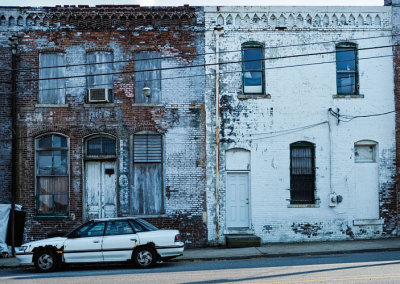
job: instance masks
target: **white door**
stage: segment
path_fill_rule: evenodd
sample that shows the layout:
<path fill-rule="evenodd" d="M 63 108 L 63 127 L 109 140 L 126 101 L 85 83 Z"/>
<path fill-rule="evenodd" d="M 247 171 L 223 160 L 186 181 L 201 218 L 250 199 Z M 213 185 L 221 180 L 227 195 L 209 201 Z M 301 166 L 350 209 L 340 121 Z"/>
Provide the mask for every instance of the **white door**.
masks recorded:
<path fill-rule="evenodd" d="M 379 195 L 378 191 L 379 185 L 378 178 L 378 167 L 377 163 L 355 163 L 355 182 L 356 180 L 355 189 L 356 197 L 355 208 L 356 206 L 355 215 L 355 219 L 379 219 Z"/>
<path fill-rule="evenodd" d="M 249 228 L 249 173 L 227 173 L 227 228 Z"/>
<path fill-rule="evenodd" d="M 64 243 L 64 251 L 63 255 L 65 262 L 69 263 L 90 262 L 102 262 L 103 260 L 102 243 L 105 225 L 105 222 L 100 222 L 94 223 L 90 222 L 90 223 L 81 228 L 72 236 L 67 239 Z"/>
<path fill-rule="evenodd" d="M 116 176 L 115 161 L 87 161 L 85 164 L 86 186 L 86 192 L 87 208 L 86 210 L 88 219 L 103 218 L 116 217 L 116 202 L 117 198 L 116 193 Z"/>

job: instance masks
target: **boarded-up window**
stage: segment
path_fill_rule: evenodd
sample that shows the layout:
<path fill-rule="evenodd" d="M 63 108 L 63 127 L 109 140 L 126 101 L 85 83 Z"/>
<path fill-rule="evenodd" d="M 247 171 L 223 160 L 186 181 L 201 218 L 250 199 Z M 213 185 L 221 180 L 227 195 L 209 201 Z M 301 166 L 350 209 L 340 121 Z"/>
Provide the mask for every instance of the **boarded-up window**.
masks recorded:
<path fill-rule="evenodd" d="M 354 144 L 354 159 L 356 163 L 375 163 L 376 161 L 376 143 L 372 141 L 360 141 Z"/>
<path fill-rule="evenodd" d="M 291 204 L 314 204 L 315 202 L 314 192 L 315 188 L 315 169 L 314 144 L 307 142 L 298 142 L 290 144 L 290 160 L 291 158 L 290 169 L 291 196 L 290 198 Z"/>
<path fill-rule="evenodd" d="M 66 62 L 64 53 L 40 53 L 39 56 L 39 103 L 44 104 L 65 104 L 65 68 Z"/>
<path fill-rule="evenodd" d="M 159 52 L 149 51 L 144 51 L 140 52 L 136 52 L 134 57 L 135 63 L 135 103 L 156 103 L 160 102 L 161 98 L 161 70 L 160 72 L 161 64 L 161 55 Z M 143 88 L 146 87 L 150 88 L 150 95 L 148 99 L 144 94 L 143 96 Z M 137 72 L 144 70 L 152 70 L 154 71 Z"/>
<path fill-rule="evenodd" d="M 88 88 L 96 88 L 113 89 L 113 77 L 111 73 L 113 72 L 113 53 L 109 52 L 101 51 L 91 52 L 87 53 L 87 74 L 89 75 L 87 78 Z"/>
<path fill-rule="evenodd" d="M 134 182 L 135 188 L 132 197 L 132 214 L 149 215 L 159 214 L 163 212 L 162 168 L 162 138 L 160 135 L 148 134 L 134 135 L 134 155 L 133 159 L 134 165 Z"/>
<path fill-rule="evenodd" d="M 69 202 L 69 178 L 68 155 L 69 151 L 66 138 L 58 135 L 48 135 L 40 137 L 36 141 L 36 169 L 37 191 L 36 195 L 37 199 L 37 213 L 41 215 L 67 215 Z"/>

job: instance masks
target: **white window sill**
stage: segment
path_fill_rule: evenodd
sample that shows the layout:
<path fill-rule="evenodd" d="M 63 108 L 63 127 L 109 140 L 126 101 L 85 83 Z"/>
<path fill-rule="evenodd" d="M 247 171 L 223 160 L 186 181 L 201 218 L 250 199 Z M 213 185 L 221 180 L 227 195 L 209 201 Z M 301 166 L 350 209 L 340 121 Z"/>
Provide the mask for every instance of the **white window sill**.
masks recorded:
<path fill-rule="evenodd" d="M 115 107 L 115 104 L 113 103 L 91 103 L 87 104 L 84 104 L 84 107 L 87 108 L 96 107 L 100 108 L 111 107 Z"/>
<path fill-rule="evenodd" d="M 362 94 L 336 94 L 332 96 L 334 97 L 332 98 L 337 99 L 351 99 L 360 98 L 364 98 L 364 95 Z"/>
<path fill-rule="evenodd" d="M 320 208 L 320 205 L 318 204 L 289 204 L 288 203 L 287 208 Z"/>
<path fill-rule="evenodd" d="M 383 219 L 358 219 L 353 221 L 354 226 L 366 226 L 377 225 L 381 225 L 385 222 L 384 221 Z"/>
<path fill-rule="evenodd" d="M 69 107 L 69 104 L 35 104 L 35 107 L 40 108 L 64 108 Z"/>
<path fill-rule="evenodd" d="M 269 94 L 238 94 L 238 99 L 271 99 L 271 95 Z"/>

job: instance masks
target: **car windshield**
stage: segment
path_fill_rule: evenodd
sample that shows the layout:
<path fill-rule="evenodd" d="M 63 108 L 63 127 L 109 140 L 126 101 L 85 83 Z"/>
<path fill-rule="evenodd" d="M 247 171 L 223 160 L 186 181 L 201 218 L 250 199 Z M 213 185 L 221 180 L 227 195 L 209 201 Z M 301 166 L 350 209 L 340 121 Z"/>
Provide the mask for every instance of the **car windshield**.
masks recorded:
<path fill-rule="evenodd" d="M 134 220 L 149 231 L 154 231 L 158 230 L 158 228 L 144 220 L 139 218 L 135 219 Z"/>

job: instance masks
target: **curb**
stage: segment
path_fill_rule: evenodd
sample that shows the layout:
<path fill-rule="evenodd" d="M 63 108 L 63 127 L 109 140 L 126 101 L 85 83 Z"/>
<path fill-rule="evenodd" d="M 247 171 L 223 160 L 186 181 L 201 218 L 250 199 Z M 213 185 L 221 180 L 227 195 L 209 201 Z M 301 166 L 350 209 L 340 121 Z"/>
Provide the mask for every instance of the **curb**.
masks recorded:
<path fill-rule="evenodd" d="M 352 250 L 330 251 L 311 252 L 291 253 L 271 253 L 273 254 L 259 252 L 259 254 L 248 255 L 236 256 L 222 257 L 224 256 L 218 257 L 190 258 L 184 259 L 173 259 L 168 262 L 191 262 L 214 261 L 235 260 L 248 259 L 252 259 L 269 258 L 285 257 L 308 256 L 326 255 L 345 254 L 358 253 L 377 252 L 396 251 L 400 251 L 400 247 L 396 248 L 390 248 L 368 249 Z M 0 264 L 0 269 L 23 268 L 29 268 L 34 266 L 32 265 L 23 265 L 19 264 L 5 265 Z"/>

